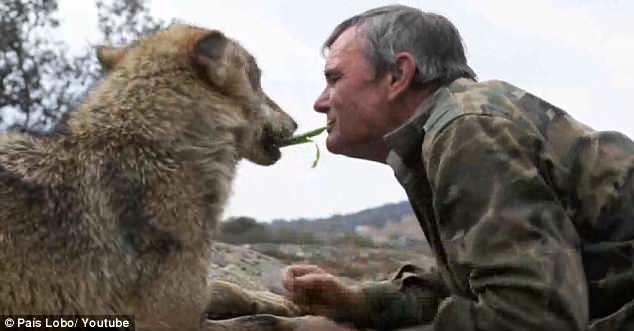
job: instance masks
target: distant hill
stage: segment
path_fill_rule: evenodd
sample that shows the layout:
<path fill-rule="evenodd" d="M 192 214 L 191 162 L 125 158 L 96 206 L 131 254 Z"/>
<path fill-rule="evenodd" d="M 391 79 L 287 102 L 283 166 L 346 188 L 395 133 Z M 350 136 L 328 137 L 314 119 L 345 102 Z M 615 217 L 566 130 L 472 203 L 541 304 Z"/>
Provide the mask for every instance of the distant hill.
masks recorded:
<path fill-rule="evenodd" d="M 397 203 L 391 203 L 349 214 L 335 215 L 326 218 L 283 220 L 279 219 L 269 223 L 261 223 L 254 219 L 246 217 L 233 218 L 221 225 L 221 241 L 235 244 L 256 243 L 266 242 L 270 243 L 313 244 L 336 243 L 342 241 L 355 241 L 361 246 L 389 245 L 394 246 L 426 246 L 425 238 L 408 201 Z"/>
<path fill-rule="evenodd" d="M 279 229 L 300 230 L 312 232 L 349 233 L 355 233 L 358 226 L 371 226 L 375 228 L 379 228 L 383 227 L 390 222 L 397 222 L 407 216 L 414 215 L 408 200 L 403 202 L 386 204 L 378 207 L 368 209 L 354 213 L 342 215 L 338 214 L 327 218 L 307 219 L 281 220 L 275 220 L 271 223 L 271 227 L 275 229 Z"/>
<path fill-rule="evenodd" d="M 259 222 L 253 218 L 245 217 L 232 218 L 221 224 L 218 240 L 222 242 L 253 250 L 271 257 L 284 264 L 303 263 L 316 264 L 335 274 L 356 280 L 383 279 L 403 263 L 413 262 L 420 266 L 433 266 L 430 249 L 408 202 L 404 201 L 368 209 L 354 213 L 314 219 L 276 220 L 270 223 Z"/>

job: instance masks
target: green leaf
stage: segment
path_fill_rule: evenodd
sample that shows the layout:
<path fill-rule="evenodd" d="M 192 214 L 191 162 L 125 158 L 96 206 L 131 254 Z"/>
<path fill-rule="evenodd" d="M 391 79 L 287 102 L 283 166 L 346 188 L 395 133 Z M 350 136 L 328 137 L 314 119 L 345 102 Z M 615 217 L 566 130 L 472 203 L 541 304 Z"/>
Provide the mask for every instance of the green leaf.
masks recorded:
<path fill-rule="evenodd" d="M 314 137 L 320 134 L 327 129 L 325 128 L 327 127 L 322 127 L 302 134 L 296 135 L 285 141 L 281 143 L 280 147 L 284 147 L 294 145 L 307 143 L 312 141 L 310 138 Z"/>
<path fill-rule="evenodd" d="M 312 164 L 311 168 L 316 168 L 317 165 L 319 161 L 320 157 L 320 150 L 317 144 L 313 142 L 316 149 L 316 157 Z"/>
<path fill-rule="evenodd" d="M 311 168 L 315 168 L 319 162 L 320 156 L 320 150 L 317 143 L 310 139 L 320 134 L 326 130 L 326 127 L 320 127 L 322 128 L 315 129 L 302 134 L 296 135 L 285 141 L 280 144 L 280 147 L 284 147 L 301 144 L 308 143 L 313 143 L 316 149 L 316 155 L 315 159 L 312 164 Z"/>

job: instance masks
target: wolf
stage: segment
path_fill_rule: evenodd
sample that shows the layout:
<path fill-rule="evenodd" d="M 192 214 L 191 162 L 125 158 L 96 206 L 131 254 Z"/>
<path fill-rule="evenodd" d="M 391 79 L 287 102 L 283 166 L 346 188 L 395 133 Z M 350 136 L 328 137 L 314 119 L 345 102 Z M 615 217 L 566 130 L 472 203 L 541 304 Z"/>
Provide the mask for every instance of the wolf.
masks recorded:
<path fill-rule="evenodd" d="M 230 193 L 238 162 L 244 158 L 260 165 L 271 165 L 280 159 L 280 143 L 292 135 L 298 126 L 294 120 L 262 91 L 261 73 L 254 58 L 237 42 L 219 31 L 175 23 L 165 30 L 126 47 L 99 47 L 96 54 L 106 74 L 104 79 L 56 130 L 47 135 L 8 133 L 0 136 L 0 283 L 0 314 L 122 314 L 135 315 L 137 330 L 200 330 L 208 316 L 231 317 L 252 313 L 297 314 L 296 308 L 278 298 L 261 300 L 233 285 L 208 281 L 209 254 L 214 232 Z M 235 311 L 227 310 L 237 300 Z"/>

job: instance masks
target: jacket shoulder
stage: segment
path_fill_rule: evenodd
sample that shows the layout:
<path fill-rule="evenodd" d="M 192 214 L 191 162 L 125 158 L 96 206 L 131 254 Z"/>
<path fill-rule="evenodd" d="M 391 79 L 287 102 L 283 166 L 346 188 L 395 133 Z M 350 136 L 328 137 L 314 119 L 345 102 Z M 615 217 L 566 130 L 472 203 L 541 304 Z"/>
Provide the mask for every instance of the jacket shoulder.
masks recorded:
<path fill-rule="evenodd" d="M 498 80 L 482 82 L 476 82 L 465 79 L 459 79 L 440 91 L 440 97 L 424 126 L 426 135 L 434 135 L 439 132 L 456 119 L 468 115 L 495 116 L 512 117 L 517 112 L 516 105 L 513 100 L 521 99 L 527 92 L 503 81 Z"/>

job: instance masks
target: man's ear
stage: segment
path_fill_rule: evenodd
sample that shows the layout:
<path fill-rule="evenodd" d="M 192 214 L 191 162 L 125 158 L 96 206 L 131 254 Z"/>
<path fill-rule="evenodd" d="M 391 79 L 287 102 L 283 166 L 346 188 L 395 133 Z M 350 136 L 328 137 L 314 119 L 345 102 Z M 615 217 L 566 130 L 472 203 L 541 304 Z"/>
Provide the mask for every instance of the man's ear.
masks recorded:
<path fill-rule="evenodd" d="M 228 75 L 226 65 L 224 62 L 226 58 L 226 51 L 227 53 L 230 40 L 218 31 L 212 31 L 201 38 L 196 42 L 193 48 L 193 60 L 197 66 L 207 78 L 217 86 L 223 86 Z"/>
<path fill-rule="evenodd" d="M 96 49 L 97 57 L 100 64 L 104 71 L 109 72 L 122 60 L 126 53 L 126 48 L 121 48 L 102 46 L 97 46 Z"/>
<path fill-rule="evenodd" d="M 395 64 L 393 69 L 390 73 L 389 92 L 388 98 L 393 99 L 399 96 L 403 92 L 407 90 L 411 85 L 415 77 L 417 68 L 416 65 L 416 61 L 411 53 L 404 52 L 395 54 Z"/>

